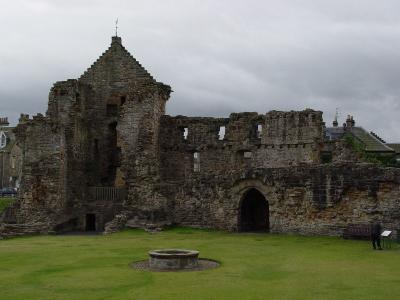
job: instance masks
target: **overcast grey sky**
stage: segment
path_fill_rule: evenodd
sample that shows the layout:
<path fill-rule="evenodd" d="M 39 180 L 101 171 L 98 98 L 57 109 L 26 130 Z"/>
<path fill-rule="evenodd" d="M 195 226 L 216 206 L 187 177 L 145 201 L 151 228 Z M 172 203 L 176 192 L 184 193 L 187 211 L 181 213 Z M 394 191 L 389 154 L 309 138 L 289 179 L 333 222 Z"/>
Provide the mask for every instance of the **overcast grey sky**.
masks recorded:
<path fill-rule="evenodd" d="M 230 112 L 253 111 L 264 113 L 270 110 L 299 110 L 307 108 L 322 110 L 327 124 L 331 124 L 337 106 L 342 124 L 347 114 L 353 114 L 358 125 L 377 133 L 388 141 L 400 141 L 400 0 L 371 1 L 367 0 L 278 0 L 274 1 L 248 0 L 159 0 L 134 1 L 76 0 L 0 0 L 0 116 L 9 116 L 14 123 L 21 112 L 31 113 L 46 112 L 48 91 L 54 82 L 77 77 L 109 46 L 114 30 L 114 21 L 118 17 L 123 44 L 149 71 L 156 79 L 172 86 L 174 91 L 167 106 L 167 113 L 174 115 L 228 116 Z"/>

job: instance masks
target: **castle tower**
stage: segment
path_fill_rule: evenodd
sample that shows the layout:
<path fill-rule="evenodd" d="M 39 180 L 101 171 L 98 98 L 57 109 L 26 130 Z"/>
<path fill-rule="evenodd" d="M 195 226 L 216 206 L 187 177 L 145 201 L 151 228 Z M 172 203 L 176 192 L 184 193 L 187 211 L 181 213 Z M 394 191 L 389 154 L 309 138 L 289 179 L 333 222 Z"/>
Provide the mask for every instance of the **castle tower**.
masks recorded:
<path fill-rule="evenodd" d="M 50 231 L 53 225 L 57 231 L 88 229 L 103 230 L 106 222 L 110 221 L 126 199 L 126 193 L 119 193 L 123 190 L 128 191 L 136 188 L 137 177 L 153 179 L 158 177 L 158 142 L 159 120 L 165 112 L 165 104 L 169 97 L 172 88 L 155 80 L 150 74 L 124 47 L 120 37 L 114 36 L 109 47 L 79 78 L 56 82 L 50 92 L 46 117 L 40 114 L 32 118 L 22 118 L 17 130 L 17 136 L 20 144 L 26 146 L 26 156 L 24 160 L 24 181 L 21 187 L 22 203 L 28 212 L 31 204 L 38 203 L 52 211 L 42 216 L 42 211 L 37 211 L 37 218 L 44 218 Z"/>
<path fill-rule="evenodd" d="M 133 171 L 124 162 L 133 159 L 133 155 L 139 152 L 137 148 L 152 148 L 145 154 L 154 153 L 157 148 L 159 118 L 165 114 L 165 104 L 172 89 L 163 83 L 157 82 L 143 66 L 125 49 L 120 36 L 113 36 L 110 47 L 90 66 L 78 80 L 79 84 L 89 85 L 94 94 L 86 102 L 89 120 L 95 120 L 96 124 L 87 130 L 92 142 L 89 146 L 95 154 L 92 160 L 100 162 L 94 169 L 90 170 L 93 174 L 90 185 L 123 186 L 125 181 Z"/>

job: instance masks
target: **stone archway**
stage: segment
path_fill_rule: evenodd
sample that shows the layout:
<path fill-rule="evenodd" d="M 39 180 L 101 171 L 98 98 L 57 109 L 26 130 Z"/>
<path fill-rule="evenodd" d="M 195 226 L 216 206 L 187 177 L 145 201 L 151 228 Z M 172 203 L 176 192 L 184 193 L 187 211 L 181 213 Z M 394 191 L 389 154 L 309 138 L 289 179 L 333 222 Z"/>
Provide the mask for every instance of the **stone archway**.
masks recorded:
<path fill-rule="evenodd" d="M 239 222 L 238 227 L 240 232 L 269 232 L 269 204 L 261 192 L 254 188 L 252 188 L 246 191 L 241 200 L 239 210 Z"/>

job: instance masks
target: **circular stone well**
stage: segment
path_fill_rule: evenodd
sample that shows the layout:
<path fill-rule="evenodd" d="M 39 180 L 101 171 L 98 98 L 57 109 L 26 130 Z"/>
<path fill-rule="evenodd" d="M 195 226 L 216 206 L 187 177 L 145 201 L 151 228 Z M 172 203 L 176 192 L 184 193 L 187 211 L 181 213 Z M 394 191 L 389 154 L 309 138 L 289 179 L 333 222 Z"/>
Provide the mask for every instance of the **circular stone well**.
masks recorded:
<path fill-rule="evenodd" d="M 192 250 L 176 249 L 164 249 L 160 250 L 153 250 L 148 252 L 150 258 L 146 260 L 137 261 L 130 264 L 131 267 L 135 269 L 140 271 L 163 272 L 197 271 L 201 271 L 216 268 L 220 265 L 217 261 L 205 258 L 199 258 L 199 251 Z"/>
<path fill-rule="evenodd" d="M 159 250 L 153 250 L 149 251 L 149 268 L 156 270 L 177 270 L 194 269 L 198 267 L 198 261 L 199 251 L 192 250 L 178 249 L 163 249 Z"/>

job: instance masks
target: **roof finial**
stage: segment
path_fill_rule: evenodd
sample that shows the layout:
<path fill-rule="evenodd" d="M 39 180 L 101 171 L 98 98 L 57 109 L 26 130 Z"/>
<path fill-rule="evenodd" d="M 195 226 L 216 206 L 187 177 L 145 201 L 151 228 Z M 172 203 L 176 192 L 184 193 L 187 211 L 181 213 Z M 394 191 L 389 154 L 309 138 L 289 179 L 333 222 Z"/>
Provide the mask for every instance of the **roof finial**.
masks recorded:
<path fill-rule="evenodd" d="M 333 126 L 336 127 L 338 126 L 338 108 L 336 108 L 335 117 L 333 122 Z"/>
<path fill-rule="evenodd" d="M 115 22 L 115 36 L 118 36 L 118 17 Z"/>

